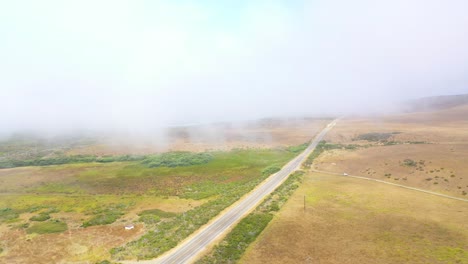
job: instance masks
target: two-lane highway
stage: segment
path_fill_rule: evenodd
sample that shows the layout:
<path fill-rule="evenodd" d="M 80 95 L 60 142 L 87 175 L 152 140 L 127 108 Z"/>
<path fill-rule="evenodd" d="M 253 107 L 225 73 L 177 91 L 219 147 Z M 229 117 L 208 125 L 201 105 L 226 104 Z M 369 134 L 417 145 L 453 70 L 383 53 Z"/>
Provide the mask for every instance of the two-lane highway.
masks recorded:
<path fill-rule="evenodd" d="M 176 264 L 185 263 L 190 263 L 194 262 L 200 253 L 227 232 L 230 228 L 244 217 L 260 203 L 263 199 L 277 188 L 293 172 L 299 169 L 301 165 L 313 151 L 317 145 L 334 125 L 336 124 L 336 120 L 329 124 L 318 134 L 307 148 L 303 152 L 288 163 L 278 172 L 272 175 L 264 181 L 252 191 L 246 195 L 203 227 L 170 251 L 158 258 L 153 260 L 134 262 L 125 262 L 128 263 L 143 263 L 147 264 L 152 263 Z"/>

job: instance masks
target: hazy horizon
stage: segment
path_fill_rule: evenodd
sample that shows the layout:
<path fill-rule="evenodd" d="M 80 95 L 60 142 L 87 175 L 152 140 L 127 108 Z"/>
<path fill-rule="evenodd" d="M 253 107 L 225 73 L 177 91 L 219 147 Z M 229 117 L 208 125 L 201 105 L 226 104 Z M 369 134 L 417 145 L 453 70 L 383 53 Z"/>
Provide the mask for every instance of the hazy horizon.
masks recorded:
<path fill-rule="evenodd" d="M 86 130 L 131 132 L 152 131 L 171 125 L 248 120 L 270 117 L 289 117 L 373 113 L 390 109 L 394 103 L 421 97 L 468 93 L 468 17 L 465 13 L 468 3 L 460 0 L 396 1 L 267 1 L 114 1 L 16 1 L 0 3 L 0 92 L 1 96 L 0 135 L 7 135 L 17 131 L 31 131 L 55 134 Z"/>

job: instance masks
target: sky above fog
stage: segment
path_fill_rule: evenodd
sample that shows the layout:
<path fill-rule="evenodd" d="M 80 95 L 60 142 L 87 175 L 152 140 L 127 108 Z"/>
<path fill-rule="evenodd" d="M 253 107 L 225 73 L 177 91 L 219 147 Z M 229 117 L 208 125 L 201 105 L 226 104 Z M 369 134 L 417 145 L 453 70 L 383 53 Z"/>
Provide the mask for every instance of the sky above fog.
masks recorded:
<path fill-rule="evenodd" d="M 263 117 L 331 114 L 364 111 L 374 112 L 382 109 L 392 102 L 425 96 L 468 93 L 468 2 L 464 0 L 302 0 L 243 0 L 221 1 L 213 0 L 185 1 L 179 0 L 139 1 L 101 0 L 61 1 L 18 1 L 0 2 L 0 134 L 23 129 L 56 132 L 78 129 L 143 130 L 173 124 L 252 119 Z"/>

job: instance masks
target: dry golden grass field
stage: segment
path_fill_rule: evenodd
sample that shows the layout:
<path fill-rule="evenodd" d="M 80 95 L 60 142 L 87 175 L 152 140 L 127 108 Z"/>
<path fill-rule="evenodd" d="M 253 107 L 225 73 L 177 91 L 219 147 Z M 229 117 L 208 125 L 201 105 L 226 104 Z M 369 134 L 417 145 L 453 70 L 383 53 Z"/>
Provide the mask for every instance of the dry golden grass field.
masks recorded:
<path fill-rule="evenodd" d="M 449 199 L 385 184 L 342 176 L 319 173 L 310 171 L 301 186 L 249 249 L 242 259 L 242 263 L 450 263 L 468 263 L 468 202 Z M 468 181 L 468 105 L 462 105 L 442 110 L 375 117 L 349 117 L 342 119 L 326 137 L 327 142 L 342 147 L 326 151 L 313 161 L 312 169 L 329 172 L 368 177 L 408 186 L 424 189 L 467 199 Z M 306 209 L 304 212 L 304 196 L 306 201 Z"/>
<path fill-rule="evenodd" d="M 362 146 L 352 150 L 346 150 L 342 149 L 329 151 L 320 156 L 314 163 L 314 168 L 319 170 L 374 178 L 400 184 L 426 189 L 460 197 L 468 198 L 468 106 L 465 105 L 440 111 L 415 113 L 375 118 L 348 118 L 339 122 L 326 138 L 330 143 L 353 144 Z M 361 140 L 357 137 L 367 133 L 388 133 L 392 135 L 384 142 Z"/>
<path fill-rule="evenodd" d="M 365 263 L 379 264 L 384 263 L 468 263 L 468 203 L 422 193 L 384 184 L 346 177 L 311 172 L 306 175 L 302 184 L 263 232 L 249 248 L 240 263 L 318 263 L 322 264 Z M 306 200 L 306 208 L 304 212 L 304 196 Z"/>

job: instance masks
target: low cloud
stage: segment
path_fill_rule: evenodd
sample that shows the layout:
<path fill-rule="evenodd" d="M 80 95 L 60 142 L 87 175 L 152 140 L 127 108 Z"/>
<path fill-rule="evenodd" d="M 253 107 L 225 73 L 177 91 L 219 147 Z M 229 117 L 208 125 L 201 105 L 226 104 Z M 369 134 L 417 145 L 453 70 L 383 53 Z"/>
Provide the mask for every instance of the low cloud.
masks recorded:
<path fill-rule="evenodd" d="M 74 3 L 59 1 L 19 1 L 2 3 L 0 7 L 0 53 L 1 135 L 22 130 L 58 133 L 80 130 L 116 131 L 140 134 L 171 125 L 252 119 L 276 116 L 312 116 L 383 111 L 395 102 L 430 95 L 463 93 L 467 91 L 468 45 L 468 21 L 466 1 L 449 0 L 383 1 L 359 0 L 353 2 L 333 0 L 328 1 L 236 1 L 219 3 L 172 1 L 82 1 Z"/>

